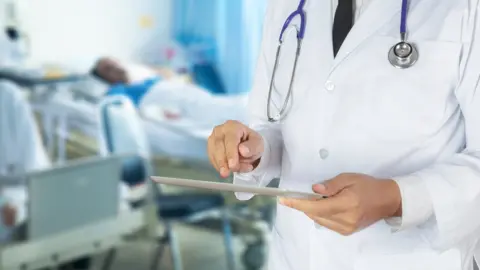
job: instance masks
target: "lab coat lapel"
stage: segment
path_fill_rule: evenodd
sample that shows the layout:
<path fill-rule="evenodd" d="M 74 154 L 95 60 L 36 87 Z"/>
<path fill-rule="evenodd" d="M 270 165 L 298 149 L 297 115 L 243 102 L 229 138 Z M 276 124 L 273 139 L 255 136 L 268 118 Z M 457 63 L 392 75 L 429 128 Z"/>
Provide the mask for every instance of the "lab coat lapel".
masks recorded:
<path fill-rule="evenodd" d="M 322 1 L 307 1 L 306 9 L 307 23 L 305 38 L 303 42 L 295 80 L 297 87 L 293 94 L 297 99 L 302 96 L 301 92 L 308 93 L 311 88 L 317 86 L 327 79 L 333 62 L 333 51 L 331 39 L 331 16 L 315 16 L 319 14 L 325 13 L 331 15 L 331 12 L 326 13 L 325 10 L 332 11 L 332 5 L 331 1 L 320 0 Z M 291 66 L 288 66 L 285 77 L 289 78 L 289 73 L 291 70 Z M 291 50 L 283 49 L 285 54 L 294 52 Z"/>
<path fill-rule="evenodd" d="M 332 71 L 347 58 L 349 54 L 357 49 L 359 49 L 364 41 L 377 32 L 383 26 L 391 21 L 395 15 L 400 14 L 401 10 L 401 0 L 374 0 L 360 17 L 360 18 L 354 25 L 343 44 L 334 62 Z M 397 24 L 401 24 L 399 20 Z"/>
<path fill-rule="evenodd" d="M 315 79 L 322 81 L 327 77 L 333 62 L 332 32 L 331 24 L 332 22 L 332 16 L 331 12 L 332 8 L 332 1 L 323 1 L 307 1 L 307 21 L 306 40 L 304 40 L 302 50 L 306 62 L 312 63 L 307 73 L 314 74 Z M 322 14 L 324 13 L 329 15 L 327 16 L 316 16 L 316 14 Z M 328 13 L 324 11 L 329 11 Z"/>

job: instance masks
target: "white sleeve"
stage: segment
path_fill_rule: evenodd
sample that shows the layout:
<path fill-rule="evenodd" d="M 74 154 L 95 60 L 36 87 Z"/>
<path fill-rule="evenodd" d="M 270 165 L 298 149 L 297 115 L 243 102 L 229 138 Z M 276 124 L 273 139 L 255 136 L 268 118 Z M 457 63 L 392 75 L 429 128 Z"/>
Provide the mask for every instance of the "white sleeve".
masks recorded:
<path fill-rule="evenodd" d="M 402 200 L 402 206 L 403 212 L 401 217 L 390 218 L 385 221 L 393 228 L 393 231 L 399 231 L 425 223 L 432 217 L 434 212 L 432 202 L 426 184 L 414 175 L 409 175 L 392 179 L 398 184 Z"/>
<path fill-rule="evenodd" d="M 480 232 L 480 107 L 480 44 L 478 40 L 480 36 L 480 21 L 477 15 L 471 20 L 476 25 L 470 25 L 473 42 L 469 44 L 464 44 L 464 53 L 465 57 L 460 64 L 462 70 L 461 81 L 455 92 L 465 123 L 466 146 L 464 150 L 447 160 L 412 174 L 393 179 L 399 184 L 402 195 L 403 218 L 394 224 L 397 230 L 407 229 L 414 226 L 422 231 L 423 235 L 431 244 L 433 248 L 443 250 L 465 241 L 476 238 Z M 478 14 L 479 4 L 475 4 L 472 14 Z"/>
<path fill-rule="evenodd" d="M 51 164 L 45 148 L 41 139 L 40 133 L 31 108 L 29 104 L 25 101 L 18 104 L 17 113 L 19 113 L 18 117 L 17 130 L 20 132 L 16 134 L 22 134 L 25 136 L 24 145 L 20 147 L 23 151 L 22 152 L 24 171 L 29 172 L 31 171 L 44 169 L 50 167 Z"/>
<path fill-rule="evenodd" d="M 276 5 L 274 1 L 270 1 L 268 5 L 264 22 L 262 40 L 259 59 L 257 65 L 252 89 L 249 96 L 249 103 L 248 107 L 249 119 L 249 124 L 251 128 L 257 131 L 262 135 L 265 146 L 265 150 L 259 165 L 254 171 L 244 174 L 235 174 L 234 179 L 234 184 L 247 184 L 259 186 L 266 186 L 271 180 L 280 176 L 282 151 L 283 142 L 279 123 L 270 123 L 267 118 L 267 99 L 273 65 L 275 55 L 278 37 L 275 37 L 274 30 L 275 21 L 273 22 Z M 237 193 L 237 198 L 244 200 L 252 198 L 252 194 L 247 194 Z"/>

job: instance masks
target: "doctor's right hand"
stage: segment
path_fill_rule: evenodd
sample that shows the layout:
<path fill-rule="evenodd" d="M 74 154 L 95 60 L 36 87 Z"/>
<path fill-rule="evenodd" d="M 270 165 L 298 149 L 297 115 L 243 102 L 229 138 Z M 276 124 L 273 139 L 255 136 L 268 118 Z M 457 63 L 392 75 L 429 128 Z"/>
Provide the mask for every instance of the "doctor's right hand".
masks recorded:
<path fill-rule="evenodd" d="M 224 178 L 228 177 L 231 173 L 236 172 L 246 173 L 251 171 L 256 167 L 257 167 L 264 151 L 264 144 L 262 136 L 257 132 L 251 129 L 247 126 L 237 121 L 230 120 L 225 123 L 214 128 L 214 129 L 208 140 L 208 153 L 210 161 L 215 168 L 220 174 Z"/>

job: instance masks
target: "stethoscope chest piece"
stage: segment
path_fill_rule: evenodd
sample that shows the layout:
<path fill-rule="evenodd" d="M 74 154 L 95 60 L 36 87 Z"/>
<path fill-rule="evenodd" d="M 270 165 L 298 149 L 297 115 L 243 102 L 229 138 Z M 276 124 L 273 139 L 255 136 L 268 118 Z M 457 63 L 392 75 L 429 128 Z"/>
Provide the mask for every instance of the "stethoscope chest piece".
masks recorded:
<path fill-rule="evenodd" d="M 390 50 L 388 57 L 389 61 L 394 67 L 402 69 L 406 69 L 412 67 L 417 61 L 419 57 L 418 51 L 414 45 L 410 43 L 405 41 L 401 41 L 393 46 Z"/>

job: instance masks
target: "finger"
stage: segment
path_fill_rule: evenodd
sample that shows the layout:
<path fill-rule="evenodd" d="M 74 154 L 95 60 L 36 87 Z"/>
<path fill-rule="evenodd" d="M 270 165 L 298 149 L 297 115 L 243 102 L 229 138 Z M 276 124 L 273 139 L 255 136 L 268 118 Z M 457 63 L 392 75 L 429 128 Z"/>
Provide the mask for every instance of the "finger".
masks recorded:
<path fill-rule="evenodd" d="M 211 136 L 208 140 L 207 147 L 208 153 L 208 157 L 210 162 L 215 169 L 219 172 L 220 168 L 217 165 L 215 158 L 215 141 L 214 137 Z"/>
<path fill-rule="evenodd" d="M 345 212 L 338 213 L 328 216 L 315 216 L 318 218 L 326 219 L 336 223 L 344 227 L 344 228 L 348 228 L 350 226 L 354 225 L 354 224 L 351 220 L 349 211 L 345 211 Z"/>
<path fill-rule="evenodd" d="M 224 141 L 223 140 L 222 126 L 216 126 L 213 130 L 211 135 L 208 140 L 208 148 L 209 158 L 211 163 L 218 172 L 220 173 L 221 167 L 220 168 L 221 163 L 217 162 L 217 152 L 221 152 L 222 151 L 217 151 L 217 147 L 223 147 L 216 142 L 220 141 Z"/>
<path fill-rule="evenodd" d="M 216 141 L 214 138 L 215 137 L 211 137 L 207 146 L 208 148 L 208 155 L 210 162 L 215 169 L 215 170 L 221 174 L 221 166 L 222 162 L 217 162 L 216 156 L 217 156 L 216 152 L 222 152 L 215 149 L 217 149 L 216 144 L 217 146 Z"/>
<path fill-rule="evenodd" d="M 247 139 L 247 140 L 243 142 L 238 146 L 238 150 L 240 154 L 243 158 L 248 158 L 256 160 L 257 159 L 263 154 L 264 148 L 263 144 L 263 140 L 261 137 L 257 136 L 252 136 Z"/>
<path fill-rule="evenodd" d="M 344 236 L 352 234 L 354 231 L 353 229 L 338 222 L 334 220 L 327 218 L 319 217 L 310 215 L 306 215 L 312 220 L 319 225 L 336 232 Z"/>
<path fill-rule="evenodd" d="M 219 125 L 221 126 L 217 126 L 213 129 L 212 136 L 215 140 L 223 140 L 223 139 L 225 135 L 223 132 L 223 125 Z"/>
<path fill-rule="evenodd" d="M 242 129 L 237 127 L 234 127 L 234 128 L 225 132 L 225 139 L 224 137 L 226 155 L 228 162 L 228 166 L 231 171 L 238 171 L 240 166 L 238 145 L 240 144 L 243 134 L 244 133 Z M 224 127 L 227 128 L 229 127 Z"/>
<path fill-rule="evenodd" d="M 328 196 L 332 196 L 339 193 L 340 192 L 346 188 L 354 184 L 358 176 L 357 174 L 341 174 L 336 177 L 332 179 L 328 180 L 321 184 L 317 184 L 312 187 L 314 188 L 312 188 L 314 192 Z"/>
<path fill-rule="evenodd" d="M 223 141 L 224 140 L 219 140 L 217 139 L 215 143 L 214 156 L 214 158 L 216 165 L 219 169 L 220 175 L 225 178 L 229 176 L 230 172 L 228 168 L 226 155 L 225 152 L 225 147 Z"/>
<path fill-rule="evenodd" d="M 259 159 L 257 158 L 244 158 L 240 156 L 240 163 L 251 164 L 252 164 Z"/>
<path fill-rule="evenodd" d="M 280 203 L 288 207 L 292 208 L 310 215 L 325 217 L 329 217 L 336 214 L 348 211 L 349 207 L 348 201 L 342 195 L 337 197 L 332 197 L 324 199 L 316 200 L 295 199 L 289 198 L 281 198 Z"/>
<path fill-rule="evenodd" d="M 315 193 L 327 196 L 329 196 L 328 191 L 327 193 L 326 186 L 323 184 L 316 184 L 312 186 L 312 189 Z"/>
<path fill-rule="evenodd" d="M 248 173 L 252 171 L 253 171 L 253 166 L 249 163 L 240 163 L 239 168 L 239 172 L 244 173 Z"/>

